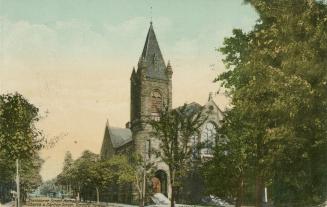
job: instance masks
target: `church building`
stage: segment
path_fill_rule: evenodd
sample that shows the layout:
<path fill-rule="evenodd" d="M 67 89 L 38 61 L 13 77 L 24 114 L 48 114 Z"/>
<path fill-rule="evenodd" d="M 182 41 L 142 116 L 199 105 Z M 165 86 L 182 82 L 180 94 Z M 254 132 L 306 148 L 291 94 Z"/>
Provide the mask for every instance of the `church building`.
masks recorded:
<path fill-rule="evenodd" d="M 112 127 L 107 120 L 100 154 L 102 159 L 108 159 L 116 154 L 128 154 L 135 153 L 144 155 L 147 147 L 154 147 L 158 146 L 157 142 L 155 137 L 151 137 L 150 133 L 151 129 L 145 122 L 147 117 L 151 117 L 155 119 L 159 117 L 159 110 L 164 105 L 172 109 L 172 82 L 173 70 L 169 60 L 166 64 L 163 57 L 151 21 L 144 47 L 138 62 L 137 69 L 133 68 L 130 79 L 130 119 L 124 128 Z M 196 109 L 203 108 L 208 115 L 207 122 L 203 125 L 197 141 L 210 142 L 214 143 L 217 132 L 217 127 L 223 116 L 222 112 L 213 100 L 211 93 L 208 99 L 203 105 L 193 102 L 187 106 Z M 156 171 L 153 176 L 153 183 L 155 183 L 154 193 L 161 193 L 167 196 L 170 194 L 170 188 L 168 180 L 169 176 L 168 166 L 160 160 L 156 162 Z M 208 159 L 212 156 L 210 148 L 205 148 L 201 150 L 201 157 Z"/>

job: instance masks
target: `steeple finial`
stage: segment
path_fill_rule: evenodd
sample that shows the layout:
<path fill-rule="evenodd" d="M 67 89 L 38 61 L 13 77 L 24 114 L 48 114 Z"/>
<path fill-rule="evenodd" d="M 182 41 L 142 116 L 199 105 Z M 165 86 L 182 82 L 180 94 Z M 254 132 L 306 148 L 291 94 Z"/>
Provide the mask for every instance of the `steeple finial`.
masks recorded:
<path fill-rule="evenodd" d="M 133 81 L 136 75 L 136 71 L 134 66 L 131 74 L 130 80 Z"/>
<path fill-rule="evenodd" d="M 152 25 L 152 5 L 150 8 L 150 25 Z"/>
<path fill-rule="evenodd" d="M 109 119 L 107 119 L 106 123 L 106 127 L 109 128 Z"/>

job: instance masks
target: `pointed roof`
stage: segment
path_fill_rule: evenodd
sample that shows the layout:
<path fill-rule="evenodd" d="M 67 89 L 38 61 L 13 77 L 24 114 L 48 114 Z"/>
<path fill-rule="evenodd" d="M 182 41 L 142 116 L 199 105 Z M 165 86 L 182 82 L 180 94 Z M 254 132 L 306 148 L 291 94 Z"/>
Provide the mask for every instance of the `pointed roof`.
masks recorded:
<path fill-rule="evenodd" d="M 111 139 L 112 144 L 114 148 L 118 148 L 132 141 L 132 133 L 130 129 L 126 128 L 124 128 L 110 127 L 109 129 L 108 127 L 110 137 Z"/>
<path fill-rule="evenodd" d="M 165 70 L 166 68 L 165 64 L 159 45 L 154 31 L 153 28 L 152 22 L 151 21 L 150 25 L 141 57 L 145 62 L 147 67 L 146 72 L 147 77 L 156 79 L 160 79 L 167 80 L 168 78 Z"/>
<path fill-rule="evenodd" d="M 130 78 L 131 80 L 135 77 L 136 71 L 135 72 L 135 67 L 133 67 L 132 73 Z"/>
<path fill-rule="evenodd" d="M 110 127 L 108 118 L 106 122 L 105 133 L 104 138 L 103 145 L 108 145 L 108 141 L 109 143 L 111 141 L 113 148 L 118 148 L 132 141 L 132 134 L 130 129 L 126 128 L 124 128 Z"/>
<path fill-rule="evenodd" d="M 224 113 L 219 107 L 216 103 L 213 98 L 213 93 L 211 92 L 210 91 L 208 100 L 207 102 L 204 106 L 208 108 L 211 106 L 213 106 L 218 112 L 218 114 L 219 112 L 222 117 Z"/>
<path fill-rule="evenodd" d="M 106 127 L 109 128 L 109 119 L 107 119 L 106 122 Z"/>

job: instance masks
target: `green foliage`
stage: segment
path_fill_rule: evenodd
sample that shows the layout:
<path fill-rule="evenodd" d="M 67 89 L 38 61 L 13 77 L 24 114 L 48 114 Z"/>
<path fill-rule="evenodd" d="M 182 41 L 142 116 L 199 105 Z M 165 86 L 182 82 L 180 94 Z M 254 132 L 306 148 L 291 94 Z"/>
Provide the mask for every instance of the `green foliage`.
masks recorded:
<path fill-rule="evenodd" d="M 327 9 L 325 4 L 312 0 L 279 0 L 275 1 L 261 0 L 247 0 L 257 11 L 260 18 L 253 30 L 248 33 L 244 33 L 240 30 L 234 30 L 232 37 L 226 39 L 224 47 L 219 50 L 226 55 L 224 60 L 227 70 L 216 78 L 227 90 L 232 99 L 232 109 L 226 113 L 221 131 L 229 138 L 230 142 L 226 149 L 218 146 L 213 166 L 213 170 L 224 169 L 226 173 L 216 173 L 220 180 L 229 171 L 238 172 L 230 179 L 226 179 L 226 186 L 235 186 L 234 181 L 242 175 L 251 180 L 251 172 L 257 180 L 257 206 L 261 205 L 260 201 L 263 184 L 270 187 L 274 203 L 279 206 L 306 206 L 321 202 L 326 199 L 327 173 L 327 147 L 326 143 L 327 113 L 327 43 Z M 236 150 L 236 154 L 224 158 L 218 158 L 224 150 L 232 154 Z M 221 189 L 215 189 L 220 194 L 235 196 Z M 235 171 L 236 165 L 241 165 L 241 171 Z M 239 164 L 223 166 L 229 162 Z M 228 187 L 226 191 L 232 191 Z"/>
<path fill-rule="evenodd" d="M 39 187 L 38 189 L 39 189 L 41 195 L 46 196 L 47 196 L 51 193 L 56 192 L 60 192 L 59 186 L 56 184 L 56 180 L 54 179 L 53 179 L 42 183 Z"/>
<path fill-rule="evenodd" d="M 20 181 L 21 189 L 21 193 L 23 197 L 24 202 L 25 201 L 27 197 L 26 197 L 28 193 L 30 193 L 37 189 L 42 183 L 42 179 L 40 173 L 42 165 L 44 161 L 40 158 L 38 154 L 35 154 L 31 160 L 21 162 L 21 168 L 20 173 L 21 177 Z"/>
<path fill-rule="evenodd" d="M 152 128 L 152 136 L 157 138 L 159 141 L 159 150 L 153 149 L 154 153 L 165 163 L 168 165 L 170 177 L 170 182 L 172 189 L 171 203 L 174 205 L 176 191 L 182 184 L 182 177 L 186 175 L 191 166 L 194 151 L 196 146 L 190 144 L 193 137 L 197 137 L 200 128 L 206 120 L 206 117 L 201 108 L 196 109 L 185 104 L 183 106 L 176 109 L 171 110 L 167 107 L 164 107 L 160 112 L 160 120 L 149 120 L 148 122 Z"/>
<path fill-rule="evenodd" d="M 44 161 L 36 154 L 30 159 L 24 159 L 20 164 L 20 179 L 21 191 L 22 199 L 25 200 L 28 193 L 33 192 L 42 182 L 40 174 L 41 167 Z M 0 197 L 0 201 L 4 202 L 5 201 L 11 200 L 11 195 L 8 193 L 12 190 L 15 190 L 16 187 L 14 183 L 16 175 L 16 168 L 15 161 L 9 160 L 5 155 L 0 153 L 0 178 L 1 176 L 0 183 L 0 187 L 7 190 L 1 191 Z"/>
<path fill-rule="evenodd" d="M 65 153 L 64 162 L 63 171 L 67 171 L 72 165 L 74 161 L 72 157 L 72 155 L 70 151 L 68 151 Z"/>
<path fill-rule="evenodd" d="M 81 192 L 81 189 L 91 187 L 99 184 L 100 176 L 98 173 L 98 169 L 97 167 L 99 159 L 98 155 L 87 150 L 83 152 L 81 157 L 76 160 L 71 164 L 70 156 L 69 153 L 66 154 L 63 172 L 57 176 L 57 183 L 63 185 L 69 185 L 73 188 L 75 192 Z"/>
<path fill-rule="evenodd" d="M 134 185 L 141 195 L 141 193 L 143 174 L 143 161 L 140 157 L 135 155 L 128 157 L 125 155 L 117 155 L 105 160 L 100 160 L 98 155 L 88 151 L 84 151 L 81 156 L 77 160 L 73 161 L 69 152 L 65 156 L 63 171 L 57 176 L 56 183 L 63 186 L 71 186 L 75 195 L 81 194 L 84 200 L 85 199 L 95 200 L 90 194 L 89 189 L 94 189 L 96 192 L 98 201 L 100 200 L 99 195 L 100 191 L 116 186 Z M 152 170 L 152 165 L 149 163 L 145 166 L 148 173 Z"/>
<path fill-rule="evenodd" d="M 253 171 L 251 168 L 251 163 L 254 158 L 252 153 L 252 149 L 255 141 L 252 139 L 251 132 L 244 134 L 244 128 L 243 124 L 234 113 L 238 113 L 235 107 L 234 109 L 225 113 L 224 121 L 226 121 L 219 130 L 220 134 L 228 135 L 228 139 L 220 136 L 214 150 L 214 157 L 203 164 L 202 173 L 205 179 L 205 184 L 207 193 L 233 202 L 236 197 L 241 204 L 243 199 L 242 197 L 246 187 L 246 184 L 253 175 Z"/>
<path fill-rule="evenodd" d="M 134 154 L 129 157 L 125 155 L 116 155 L 111 158 L 107 160 L 102 161 L 101 168 L 103 170 L 105 183 L 107 185 L 122 185 L 129 184 L 133 186 L 138 192 L 140 198 L 142 198 L 142 194 L 143 178 L 145 172 L 146 176 L 153 175 L 154 166 L 152 162 L 144 162 L 144 159 L 138 155 Z"/>
<path fill-rule="evenodd" d="M 22 95 L 17 93 L 13 94 L 7 94 L 0 96 L 0 150 L 4 153 L 9 157 L 13 159 L 19 158 L 20 159 L 28 158 L 32 156 L 40 150 L 44 144 L 44 139 L 42 135 L 42 132 L 35 127 L 35 123 L 39 121 L 38 108 L 28 102 Z"/>
<path fill-rule="evenodd" d="M 101 167 L 104 171 L 104 182 L 108 185 L 113 184 L 117 184 L 132 183 L 134 180 L 133 168 L 128 159 L 127 156 L 123 155 L 116 155 L 111 158 L 107 160 L 103 160 L 101 164 Z"/>
<path fill-rule="evenodd" d="M 39 150 L 44 146 L 45 140 L 40 130 L 35 127 L 40 118 L 38 108 L 27 101 L 22 95 L 16 93 L 14 94 L 8 94 L 0 95 L 0 174 L 0 186 L 3 190 L 1 191 L 0 198 L 1 201 L 7 201 L 12 198 L 9 193 L 10 191 L 15 189 L 15 184 L 14 184 L 16 172 L 15 160 L 19 158 L 21 165 L 20 164 L 21 183 L 21 193 L 23 201 L 26 197 L 26 195 L 36 189 L 41 182 L 41 177 L 39 173 L 40 172 L 43 161 L 38 154 Z"/>
<path fill-rule="evenodd" d="M 12 196 L 11 197 L 10 191 L 14 188 L 15 172 L 15 164 L 12 160 L 7 158 L 7 156 L 5 156 L 3 152 L 0 151 L 0 188 L 2 188 L 2 190 L 0 194 L 0 202 L 3 203 L 7 202 L 7 201 L 11 200 Z"/>

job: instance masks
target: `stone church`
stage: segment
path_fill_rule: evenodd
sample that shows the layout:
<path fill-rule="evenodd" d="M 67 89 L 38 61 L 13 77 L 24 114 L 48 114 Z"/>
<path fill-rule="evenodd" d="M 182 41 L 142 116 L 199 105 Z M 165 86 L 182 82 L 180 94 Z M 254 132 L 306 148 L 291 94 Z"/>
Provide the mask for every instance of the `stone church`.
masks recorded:
<path fill-rule="evenodd" d="M 111 127 L 107 120 L 100 154 L 102 159 L 107 159 L 116 154 L 130 154 L 134 152 L 143 155 L 149 147 L 157 147 L 156 141 L 156 137 L 150 137 L 150 128 L 144 122 L 146 117 L 158 118 L 159 114 L 159 110 L 164 104 L 172 109 L 172 80 L 173 70 L 169 60 L 166 64 L 163 57 L 151 21 L 142 53 L 139 59 L 137 69 L 133 68 L 130 79 L 130 120 L 124 128 Z M 217 133 L 216 129 L 223 115 L 222 112 L 213 100 L 211 93 L 204 105 L 193 102 L 187 105 L 197 110 L 203 106 L 206 113 L 209 116 L 200 133 L 197 141 L 214 142 Z M 161 193 L 167 196 L 170 195 L 170 188 L 168 180 L 169 177 L 168 168 L 161 160 L 155 162 L 157 170 L 152 179 L 154 193 Z M 210 158 L 212 151 L 208 148 L 201 149 L 201 157 L 206 158 Z M 119 199 L 122 201 L 126 201 L 126 199 Z"/>

